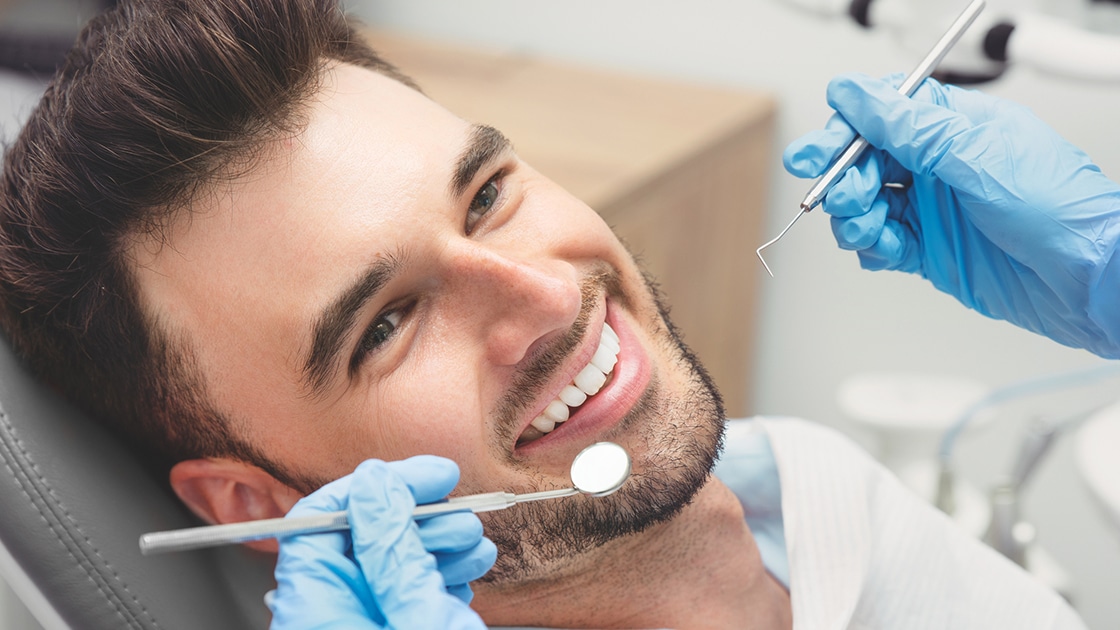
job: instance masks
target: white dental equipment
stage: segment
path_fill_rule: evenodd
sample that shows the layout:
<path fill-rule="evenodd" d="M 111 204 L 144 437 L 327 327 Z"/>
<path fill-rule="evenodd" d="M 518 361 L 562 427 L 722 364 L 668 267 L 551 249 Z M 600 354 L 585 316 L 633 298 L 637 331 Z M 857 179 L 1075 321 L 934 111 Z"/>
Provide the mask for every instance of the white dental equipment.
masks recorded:
<path fill-rule="evenodd" d="M 1000 11 L 974 25 L 970 33 L 944 61 L 938 78 L 951 83 L 981 83 L 997 79 L 1013 66 L 1032 68 L 1042 73 L 1084 81 L 1114 83 L 1120 80 L 1120 6 L 1116 1 L 1084 0 L 1036 0 L 1032 2 L 1002 3 Z M 905 49 L 929 31 L 931 19 L 941 9 L 940 4 L 918 0 L 777 0 L 824 18 L 848 17 L 865 28 L 890 32 Z"/>
<path fill-rule="evenodd" d="M 573 487 L 520 494 L 505 492 L 485 493 L 452 498 L 448 501 L 417 506 L 413 512 L 413 519 L 425 518 L 456 511 L 484 512 L 504 509 L 518 503 L 571 496 L 580 493 L 596 497 L 606 496 L 618 490 L 628 478 L 631 472 L 630 457 L 622 447 L 610 442 L 600 442 L 588 446 L 575 457 L 571 466 L 570 475 Z M 350 529 L 346 510 L 313 516 L 292 518 L 280 518 L 142 534 L 139 543 L 141 553 L 145 555 L 202 548 L 264 539 Z"/>

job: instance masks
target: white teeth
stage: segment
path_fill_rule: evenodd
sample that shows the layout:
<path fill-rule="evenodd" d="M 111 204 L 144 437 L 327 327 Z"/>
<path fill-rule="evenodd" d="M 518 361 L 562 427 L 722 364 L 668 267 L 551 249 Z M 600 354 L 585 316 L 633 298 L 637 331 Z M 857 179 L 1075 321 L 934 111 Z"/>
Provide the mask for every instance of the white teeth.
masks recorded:
<path fill-rule="evenodd" d="M 618 346 L 619 342 L 619 338 L 614 330 L 604 321 L 603 336 L 608 338 L 613 341 L 615 346 Z"/>
<path fill-rule="evenodd" d="M 573 407 L 577 407 L 583 404 L 587 398 L 586 394 L 573 385 L 568 385 L 563 388 L 559 394 L 559 400 L 563 402 L 566 406 Z"/>
<path fill-rule="evenodd" d="M 599 344 L 589 364 L 573 379 L 573 383 L 566 386 L 560 391 L 557 399 L 552 401 L 541 414 L 531 422 L 531 427 L 537 431 L 527 429 L 521 440 L 532 440 L 535 433 L 546 434 L 554 430 L 556 425 L 567 420 L 570 413 L 570 408 L 576 408 L 583 404 L 587 399 L 600 391 L 617 362 L 620 346 L 617 334 L 605 322 Z"/>
<path fill-rule="evenodd" d="M 613 350 L 605 345 L 600 345 L 591 361 L 592 365 L 604 373 L 610 373 L 617 361 L 617 349 Z"/>
<path fill-rule="evenodd" d="M 589 364 L 576 376 L 573 382 L 580 390 L 591 396 L 597 393 L 605 383 L 607 377 L 600 369 L 593 365 Z"/>
<path fill-rule="evenodd" d="M 569 407 L 564 403 L 559 400 L 553 400 L 545 410 L 542 415 L 558 423 L 567 420 L 569 416 Z"/>
<path fill-rule="evenodd" d="M 531 426 L 537 429 L 543 433 L 551 432 L 555 426 L 555 422 L 552 420 L 542 415 L 537 417 L 531 422 Z"/>

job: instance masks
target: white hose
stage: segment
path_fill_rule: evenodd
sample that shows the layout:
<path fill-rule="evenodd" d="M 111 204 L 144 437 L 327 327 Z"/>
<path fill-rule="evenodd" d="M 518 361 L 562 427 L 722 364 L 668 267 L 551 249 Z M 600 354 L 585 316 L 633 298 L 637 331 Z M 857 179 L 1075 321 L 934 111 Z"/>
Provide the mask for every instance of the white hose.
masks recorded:
<path fill-rule="evenodd" d="M 1098 33 L 1079 28 L 1059 19 L 1035 13 L 1018 14 L 1012 21 L 1016 26 L 1008 41 L 1007 57 L 1010 62 L 1035 68 L 1045 73 L 1085 80 L 1112 82 L 1120 81 L 1120 36 Z"/>

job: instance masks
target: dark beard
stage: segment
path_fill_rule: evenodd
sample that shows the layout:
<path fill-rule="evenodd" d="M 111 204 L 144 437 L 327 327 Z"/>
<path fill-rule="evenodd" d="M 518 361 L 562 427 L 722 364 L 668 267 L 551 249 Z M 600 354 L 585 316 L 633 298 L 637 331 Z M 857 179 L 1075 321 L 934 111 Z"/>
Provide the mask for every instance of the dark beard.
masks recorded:
<path fill-rule="evenodd" d="M 619 426 L 642 440 L 649 458 L 634 463 L 637 470 L 615 494 L 601 498 L 578 496 L 558 501 L 527 503 L 505 511 L 481 514 L 487 536 L 499 547 L 496 565 L 479 581 L 499 587 L 549 579 L 570 560 L 616 539 L 632 535 L 672 518 L 688 505 L 709 477 L 722 445 L 725 415 L 722 400 L 712 380 L 691 350 L 686 346 L 672 322 L 657 285 L 647 276 L 645 281 L 666 331 L 658 340 L 669 351 L 674 367 L 689 374 L 689 386 L 683 398 L 671 399 L 655 380 Z M 610 292 L 619 285 L 616 277 L 600 280 Z M 541 360 L 540 373 L 548 369 L 549 360 Z"/>

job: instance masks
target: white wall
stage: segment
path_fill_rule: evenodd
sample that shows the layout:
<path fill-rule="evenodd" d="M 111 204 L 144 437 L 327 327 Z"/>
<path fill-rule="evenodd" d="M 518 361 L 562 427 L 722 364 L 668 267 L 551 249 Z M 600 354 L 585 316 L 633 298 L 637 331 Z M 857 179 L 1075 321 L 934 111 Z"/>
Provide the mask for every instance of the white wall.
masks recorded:
<path fill-rule="evenodd" d="M 375 25 L 501 49 L 512 49 L 646 74 L 771 91 L 780 99 L 781 111 L 773 162 L 769 235 L 777 232 L 792 216 L 808 185 L 784 173 L 780 164 L 780 150 L 795 137 L 823 123 L 829 113 L 822 96 L 828 79 L 839 72 L 860 71 L 875 74 L 909 70 L 918 59 L 885 34 L 865 31 L 846 20 L 822 20 L 772 0 L 564 0 L 350 0 L 351 9 Z M 911 275 L 861 272 L 853 255 L 836 249 L 825 218 L 813 213 L 767 254 L 778 278 L 765 282 L 758 352 L 753 358 L 759 380 L 748 384 L 756 412 L 794 414 L 848 429 L 833 400 L 836 387 L 847 375 L 870 369 L 907 370 L 966 376 L 996 386 L 1022 378 L 1102 363 L 1099 359 L 972 313 Z M 1029 515 L 1038 525 L 1043 542 L 1073 576 L 1079 607 L 1091 628 L 1114 628 L 1120 623 L 1120 606 L 1113 589 L 1120 581 L 1120 536 L 1108 533 L 1078 483 L 1067 438 L 1043 468 L 1028 500 Z M 1113 179 L 1120 178 L 1120 86 L 1100 87 L 1039 76 L 1020 68 L 985 90 L 1026 103 L 1073 142 L 1087 151 Z M 1016 427 L 1000 425 L 967 445 L 961 452 L 965 470 L 981 484 L 1010 466 L 1010 449 L 1004 444 L 1018 435 Z"/>

